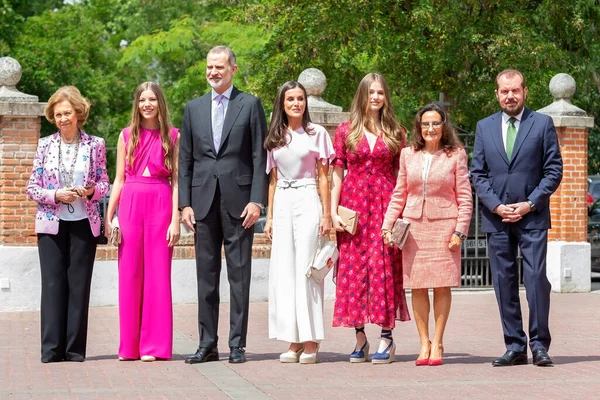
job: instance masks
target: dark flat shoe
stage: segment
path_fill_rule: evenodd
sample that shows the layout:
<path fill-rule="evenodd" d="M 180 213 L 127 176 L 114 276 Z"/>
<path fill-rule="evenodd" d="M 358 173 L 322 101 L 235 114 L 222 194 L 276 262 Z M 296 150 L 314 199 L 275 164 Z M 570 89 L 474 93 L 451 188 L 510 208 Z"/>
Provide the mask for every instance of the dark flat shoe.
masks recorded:
<path fill-rule="evenodd" d="M 214 361 L 219 361 L 219 354 L 217 349 L 215 348 L 199 347 L 196 353 L 190 356 L 185 359 L 185 363 L 192 364 L 198 363 L 202 363 Z"/>
<path fill-rule="evenodd" d="M 230 347 L 229 363 L 245 363 L 246 361 L 245 350 L 241 347 Z"/>
<path fill-rule="evenodd" d="M 537 349 L 532 352 L 533 356 L 533 364 L 537 366 L 548 366 L 553 365 L 553 361 L 546 350 L 542 348 L 538 349 Z"/>
<path fill-rule="evenodd" d="M 527 354 L 526 352 L 519 352 L 508 350 L 504 355 L 499 358 L 495 359 L 492 363 L 493 366 L 507 366 L 520 365 L 524 365 L 528 363 Z"/>

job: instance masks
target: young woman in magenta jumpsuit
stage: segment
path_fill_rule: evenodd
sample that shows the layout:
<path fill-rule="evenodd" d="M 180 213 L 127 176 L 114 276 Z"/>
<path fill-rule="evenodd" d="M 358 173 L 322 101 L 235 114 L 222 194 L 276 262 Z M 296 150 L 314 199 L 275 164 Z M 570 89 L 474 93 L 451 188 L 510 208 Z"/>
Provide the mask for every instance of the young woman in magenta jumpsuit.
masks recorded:
<path fill-rule="evenodd" d="M 382 75 L 371 72 L 363 78 L 358 87 L 351 106 L 350 121 L 342 123 L 337 128 L 334 141 L 335 159 L 333 163 L 332 189 L 331 200 L 333 225 L 337 232 L 337 240 L 340 256 L 337 273 L 336 292 L 333 326 L 354 327 L 357 341 L 355 348 L 350 356 L 350 362 L 366 362 L 369 358 L 369 345 L 364 330 L 365 323 L 374 323 L 381 327 L 381 339 L 377 350 L 372 357 L 373 364 L 390 363 L 395 359 L 395 345 L 391 334 L 397 318 L 402 321 L 410 320 L 402 280 L 401 254 L 398 250 L 384 245 L 380 229 L 397 177 L 400 150 L 405 144 L 405 129 L 395 121 L 388 87 Z M 357 233 L 351 235 L 343 230 L 344 223 L 337 214 L 338 204 L 359 212 Z"/>
<path fill-rule="evenodd" d="M 137 88 L 133 105 L 131 124 L 121 132 L 118 142 L 116 175 L 108 207 L 106 219 L 109 232 L 116 223 L 120 228 L 122 236 L 118 254 L 119 274 L 119 302 L 120 334 L 119 359 L 150 361 L 157 359 L 170 359 L 172 355 L 172 323 L 171 268 L 173 247 L 180 238 L 179 222 L 177 176 L 179 136 L 178 130 L 170 125 L 168 110 L 164 95 L 158 85 L 152 82 L 145 82 Z M 118 203 L 118 220 L 113 221 L 113 216 Z"/>

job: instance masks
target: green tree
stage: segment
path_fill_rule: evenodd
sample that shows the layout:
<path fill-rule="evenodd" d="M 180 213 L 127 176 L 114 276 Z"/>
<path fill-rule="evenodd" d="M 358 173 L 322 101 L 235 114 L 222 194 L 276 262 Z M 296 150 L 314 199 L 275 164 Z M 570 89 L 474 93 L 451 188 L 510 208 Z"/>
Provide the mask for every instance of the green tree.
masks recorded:
<path fill-rule="evenodd" d="M 19 86 L 22 91 L 38 95 L 43 102 L 58 88 L 65 85 L 76 85 L 92 103 L 90 117 L 86 128 L 92 133 L 108 138 L 115 137 L 124 121 L 122 116 L 131 107 L 127 100 L 130 84 L 126 76 L 121 75 L 116 67 L 120 56 L 119 50 L 109 45 L 107 32 L 102 24 L 92 19 L 86 14 L 87 8 L 83 5 L 66 6 L 58 11 L 48 11 L 40 15 L 29 18 L 24 24 L 23 33 L 16 39 L 13 54 L 23 67 L 23 77 Z M 46 126 L 45 133 L 53 129 Z"/>
<path fill-rule="evenodd" d="M 385 75 L 392 89 L 395 107 L 402 123 L 409 126 L 416 110 L 424 104 L 436 100 L 442 91 L 451 102 L 450 110 L 454 122 L 468 131 L 474 130 L 477 120 L 497 110 L 498 106 L 494 94 L 496 73 L 508 67 L 521 69 L 527 77 L 530 90 L 528 105 L 535 110 L 552 102 L 547 86 L 551 76 L 564 71 L 574 76 L 579 87 L 573 102 L 590 112 L 595 112 L 599 107 L 600 8 L 594 0 L 574 0 L 566 3 L 547 0 L 467 0 L 459 2 L 451 0 L 396 1 L 392 0 L 325 0 L 318 2 L 306 0 L 270 0 L 266 1 L 247 1 L 236 17 L 241 22 L 260 24 L 270 36 L 264 51 L 251 61 L 257 72 L 254 87 L 261 97 L 270 98 L 284 81 L 295 78 L 304 68 L 313 67 L 321 69 L 329 79 L 325 99 L 347 109 L 360 79 L 368 72 L 379 71 Z M 591 160 L 600 159 L 600 151 L 594 138 L 590 150 Z"/>
<path fill-rule="evenodd" d="M 253 75 L 247 66 L 251 57 L 256 57 L 266 41 L 262 31 L 253 25 L 245 25 L 230 21 L 215 22 L 186 15 L 172 22 L 169 30 L 158 30 L 153 33 L 137 37 L 125 50 L 119 64 L 122 69 L 133 73 L 138 81 L 151 80 L 156 81 L 165 90 L 174 124 L 179 126 L 186 102 L 205 93 L 209 88 L 205 79 L 206 55 L 209 49 L 217 45 L 227 45 L 234 49 L 240 69 L 234 80 L 234 84 L 243 90 L 251 86 Z"/>
<path fill-rule="evenodd" d="M 64 5 L 64 0 L 29 0 L 25 1 L 9 0 L 0 0 L 0 54 L 9 54 L 11 46 L 14 44 L 14 38 L 17 37 L 23 23 L 28 17 L 40 14 L 51 9 L 58 9 Z"/>

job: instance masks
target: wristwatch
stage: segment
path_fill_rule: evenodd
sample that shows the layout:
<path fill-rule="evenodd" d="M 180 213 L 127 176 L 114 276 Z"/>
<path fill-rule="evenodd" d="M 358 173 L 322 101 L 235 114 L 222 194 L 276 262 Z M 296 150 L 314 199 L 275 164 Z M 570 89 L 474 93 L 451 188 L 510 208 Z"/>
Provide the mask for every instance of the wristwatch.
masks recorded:
<path fill-rule="evenodd" d="M 527 201 L 528 205 L 530 206 L 530 210 L 533 211 L 537 210 L 535 205 L 532 201 L 528 200 Z"/>
<path fill-rule="evenodd" d="M 463 241 L 468 237 L 462 233 L 458 231 L 456 231 L 453 233 L 461 239 L 461 241 Z"/>

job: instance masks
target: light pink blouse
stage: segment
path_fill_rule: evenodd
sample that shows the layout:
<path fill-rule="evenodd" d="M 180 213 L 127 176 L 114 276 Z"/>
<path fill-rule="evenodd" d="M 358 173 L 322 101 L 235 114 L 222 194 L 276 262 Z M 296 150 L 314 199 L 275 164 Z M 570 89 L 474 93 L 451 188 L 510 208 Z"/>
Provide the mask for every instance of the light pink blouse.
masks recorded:
<path fill-rule="evenodd" d="M 295 131 L 290 131 L 291 137 L 286 146 L 277 148 L 268 152 L 267 165 L 266 172 L 269 173 L 272 168 L 277 168 L 278 180 L 288 180 L 308 178 L 317 178 L 316 166 L 319 159 L 324 164 L 331 161 L 335 158 L 335 154 L 330 136 L 324 127 L 311 123 L 308 127 L 312 132 L 308 135 L 302 127 Z"/>

